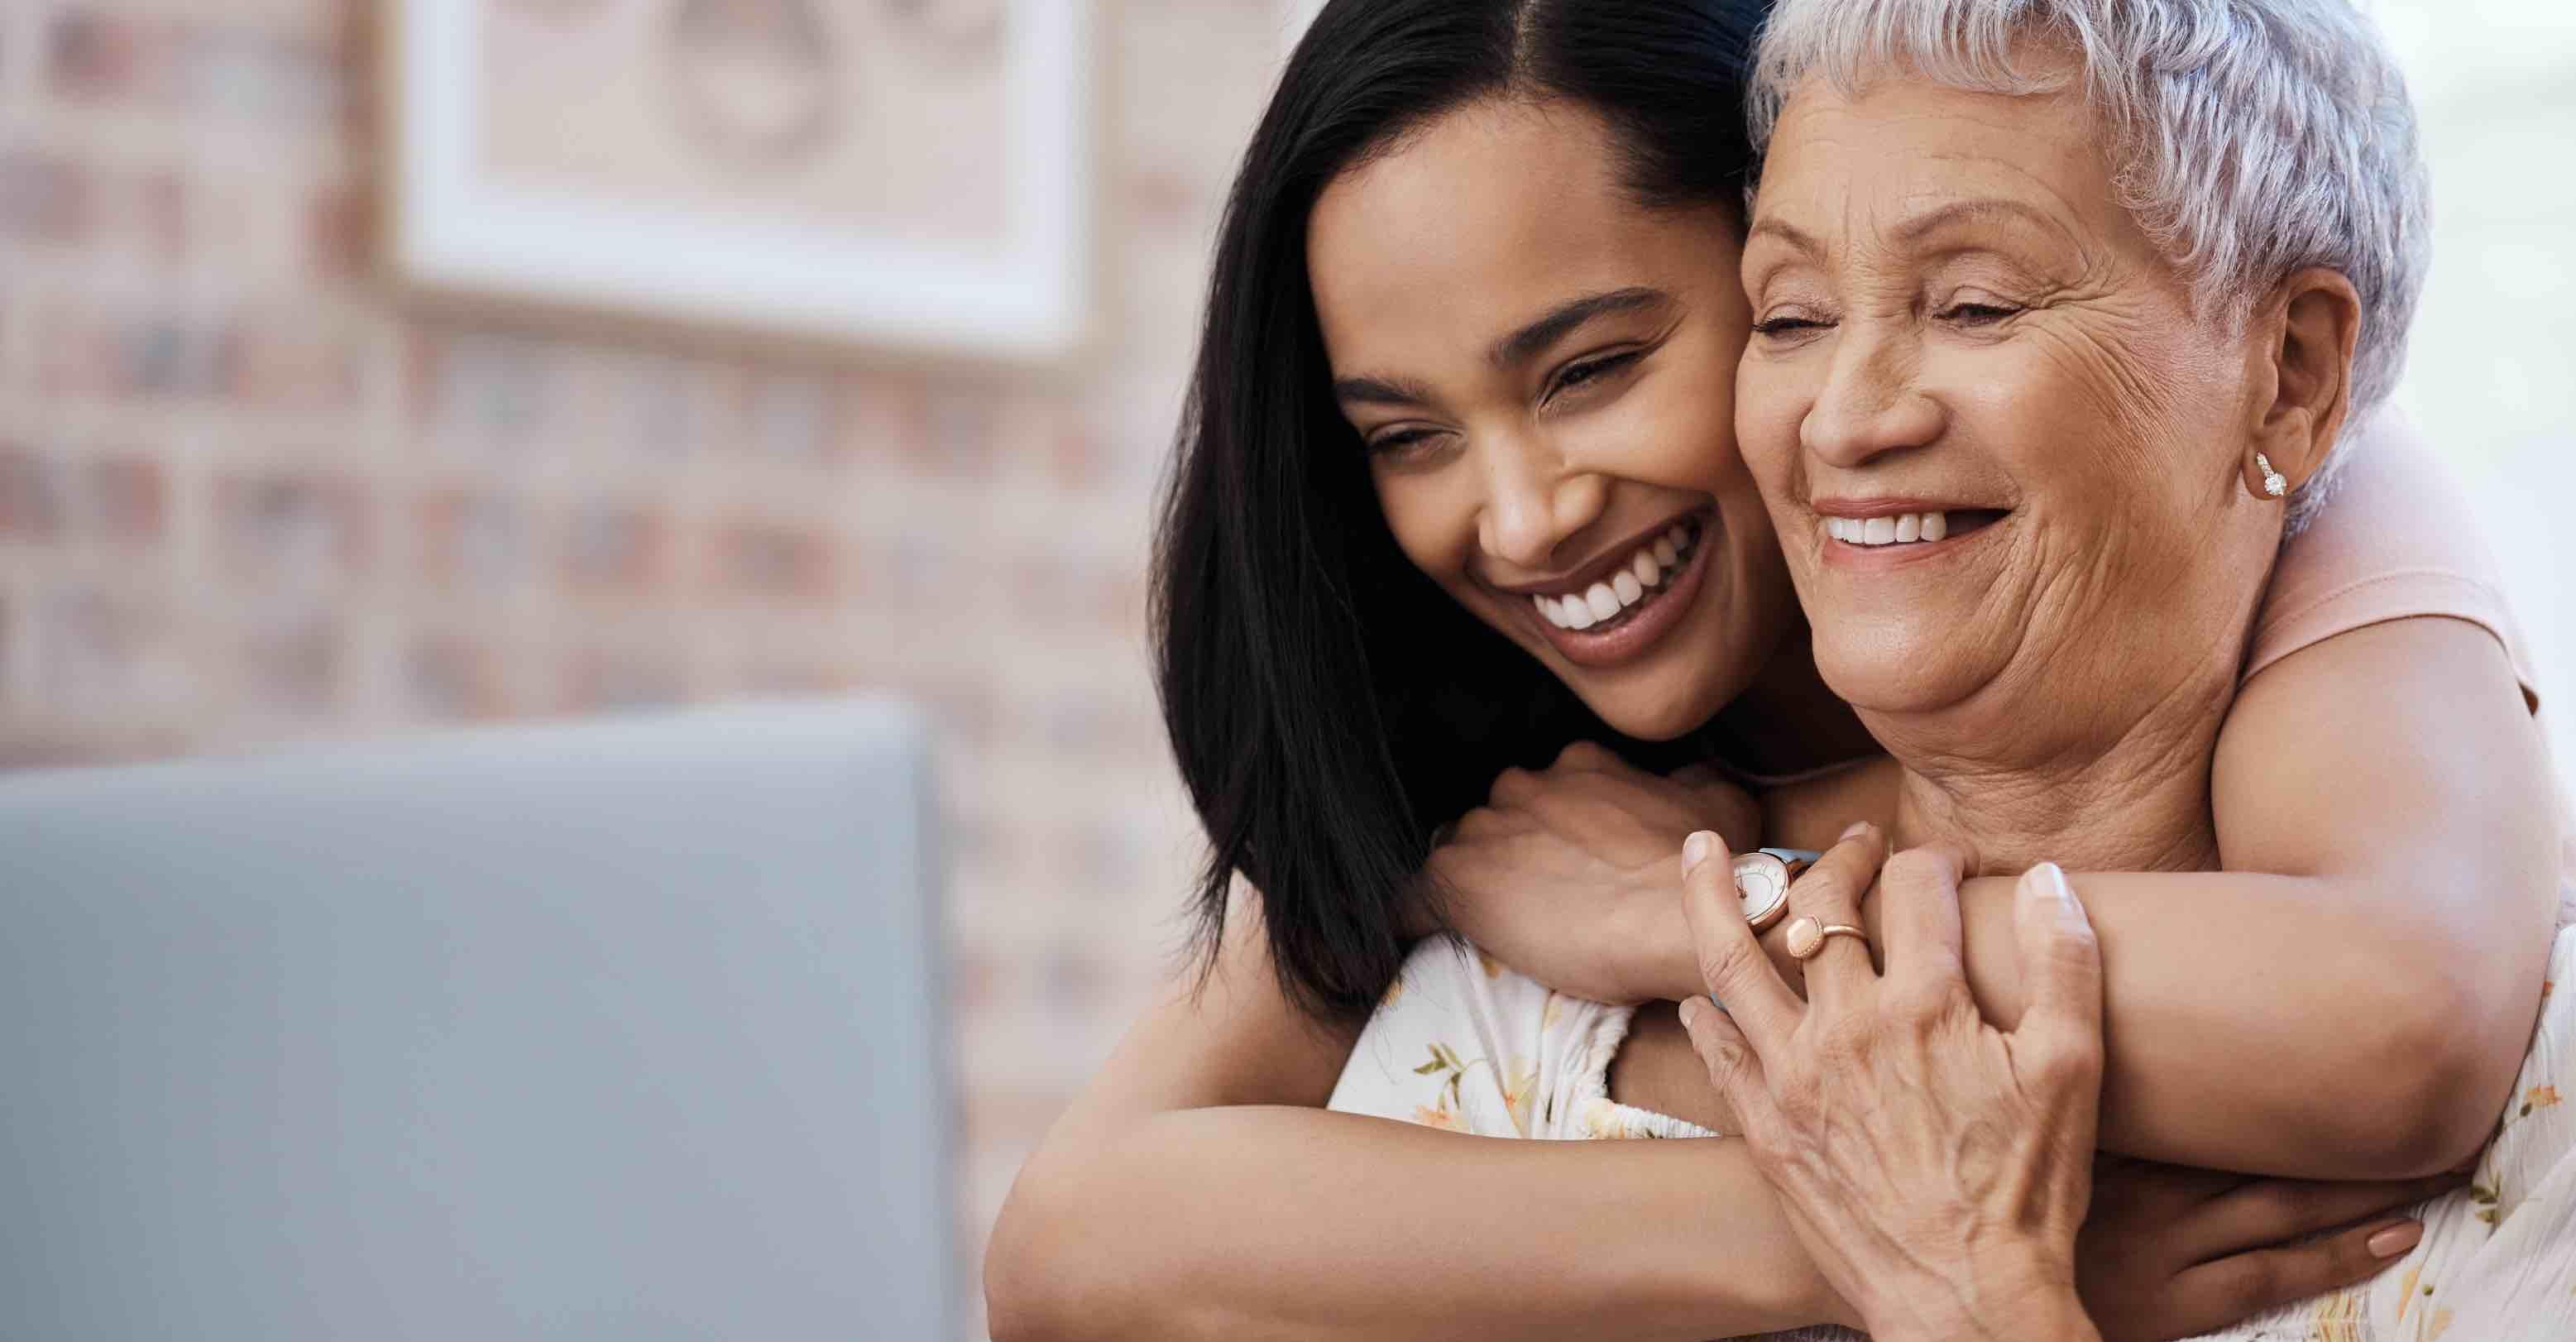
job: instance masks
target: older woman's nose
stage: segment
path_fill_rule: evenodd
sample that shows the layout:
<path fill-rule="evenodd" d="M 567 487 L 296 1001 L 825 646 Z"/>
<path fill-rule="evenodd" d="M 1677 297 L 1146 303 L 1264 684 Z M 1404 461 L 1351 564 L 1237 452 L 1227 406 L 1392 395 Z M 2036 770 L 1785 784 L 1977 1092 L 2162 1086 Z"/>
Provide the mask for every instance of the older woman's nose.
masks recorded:
<path fill-rule="evenodd" d="M 1922 446 L 1939 435 L 1944 417 L 1939 403 L 1915 387 L 1910 370 L 1911 356 L 1899 341 L 1846 340 L 1800 426 L 1801 445 L 1811 454 L 1836 466 L 1855 467 L 1882 453 Z"/>
<path fill-rule="evenodd" d="M 1542 443 L 1523 441 L 1493 445 L 1484 455 L 1487 493 L 1480 520 L 1480 543 L 1488 553 L 1524 568 L 1542 570 L 1550 567 L 1566 541 L 1600 517 L 1606 505 L 1607 483 L 1599 473 L 1577 467 Z"/>

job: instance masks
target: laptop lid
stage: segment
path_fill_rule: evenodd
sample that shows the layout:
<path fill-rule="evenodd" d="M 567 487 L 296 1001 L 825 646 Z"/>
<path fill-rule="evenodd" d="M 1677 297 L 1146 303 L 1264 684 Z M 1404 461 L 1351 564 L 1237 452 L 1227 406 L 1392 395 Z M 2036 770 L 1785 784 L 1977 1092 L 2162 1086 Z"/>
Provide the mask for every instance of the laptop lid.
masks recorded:
<path fill-rule="evenodd" d="M 0 778 L 0 1266 L 0 1337 L 73 1341 L 566 1338 L 946 1339 L 954 1316 L 948 1129 L 923 733 L 892 705 L 856 703 L 719 708 L 664 717 L 504 729 L 267 757 Z"/>

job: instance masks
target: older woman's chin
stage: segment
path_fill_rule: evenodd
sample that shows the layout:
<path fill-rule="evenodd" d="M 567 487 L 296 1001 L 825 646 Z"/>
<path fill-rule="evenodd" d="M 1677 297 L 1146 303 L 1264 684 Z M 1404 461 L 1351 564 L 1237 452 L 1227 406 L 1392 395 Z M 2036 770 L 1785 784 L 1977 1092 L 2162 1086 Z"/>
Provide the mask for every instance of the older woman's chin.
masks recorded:
<path fill-rule="evenodd" d="M 1820 676 L 1835 694 L 1863 713 L 1914 714 L 1934 712 L 1964 702 L 2005 676 L 2012 663 L 2012 648 L 1992 646 L 1993 640 L 1953 621 L 1921 615 L 1891 616 L 1883 612 L 1840 612 L 1828 608 L 1812 611 L 1814 656 Z"/>

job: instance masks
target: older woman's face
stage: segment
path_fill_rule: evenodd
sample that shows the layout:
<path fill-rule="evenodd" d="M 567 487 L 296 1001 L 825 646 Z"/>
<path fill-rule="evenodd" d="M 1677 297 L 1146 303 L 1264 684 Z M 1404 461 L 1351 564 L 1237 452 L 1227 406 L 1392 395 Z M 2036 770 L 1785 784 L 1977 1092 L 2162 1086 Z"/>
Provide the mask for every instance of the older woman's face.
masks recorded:
<path fill-rule="evenodd" d="M 2117 201 L 2097 129 L 2076 94 L 2009 98 L 1887 78 L 1852 99 L 1812 80 L 1790 100 L 1771 147 L 1742 266 L 1756 327 L 1739 378 L 1739 430 L 1815 632 L 1817 662 L 1829 685 L 1864 711 L 1923 713 L 2036 686 L 2111 711 L 2118 693 L 2151 694 L 2242 627 L 2271 555 L 2261 508 L 2245 506 L 2237 465 L 2253 425 L 2248 349 L 2194 316 L 2185 285 Z"/>
<path fill-rule="evenodd" d="M 1579 108 L 1490 101 L 1449 113 L 1331 184 L 1312 211 L 1308 251 L 1313 296 L 1338 400 L 1368 458 L 1384 516 L 1404 554 L 1466 608 L 1535 656 L 1613 726 L 1638 738 L 1667 739 L 1703 724 L 1750 682 L 1794 620 L 1790 591 L 1764 507 L 1734 443 L 1733 371 L 1747 334 L 1734 223 L 1721 207 L 1648 211 L 1619 187 L 1617 149 L 1600 118 Z"/>

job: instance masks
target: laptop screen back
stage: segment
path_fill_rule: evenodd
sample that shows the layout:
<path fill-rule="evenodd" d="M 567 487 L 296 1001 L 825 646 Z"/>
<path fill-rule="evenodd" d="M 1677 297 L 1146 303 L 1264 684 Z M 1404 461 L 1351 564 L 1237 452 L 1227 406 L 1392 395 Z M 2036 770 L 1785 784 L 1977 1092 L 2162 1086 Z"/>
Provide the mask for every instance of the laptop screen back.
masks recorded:
<path fill-rule="evenodd" d="M 954 1319 L 945 1091 L 922 734 L 894 708 L 862 703 L 711 710 L 664 718 L 492 731 L 265 758 L 0 778 L 0 1283 L 0 1337 L 67 1341 L 567 1338 L 946 1339 Z"/>

